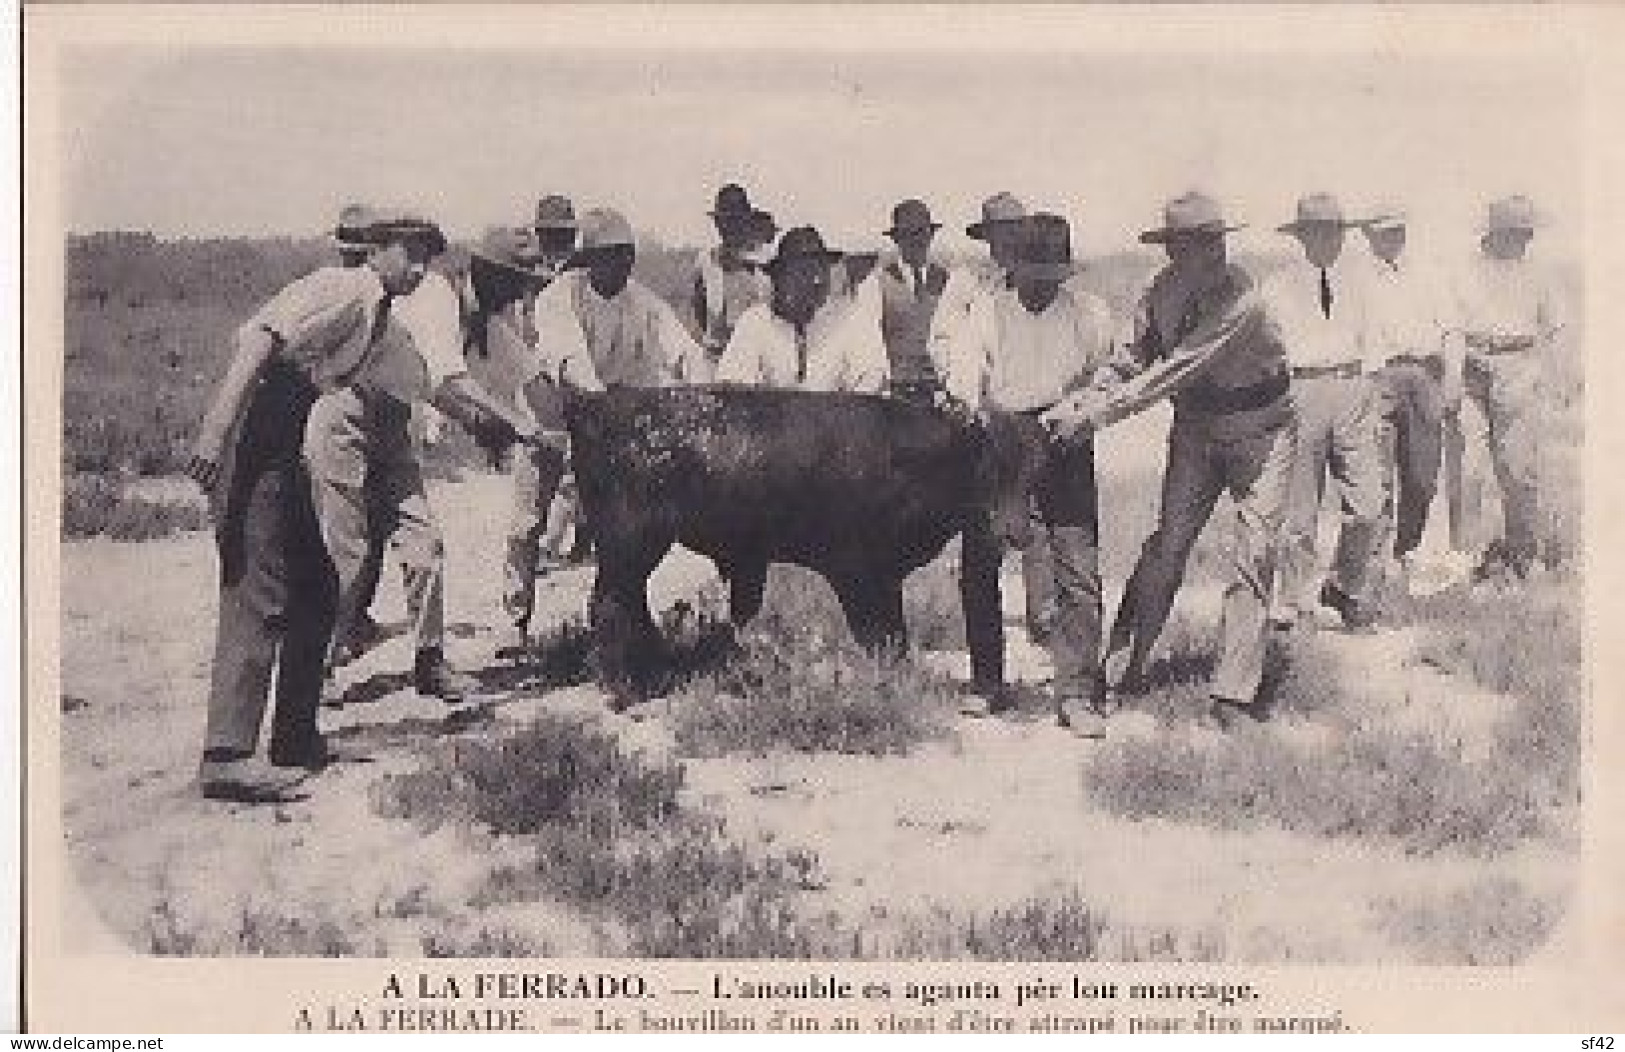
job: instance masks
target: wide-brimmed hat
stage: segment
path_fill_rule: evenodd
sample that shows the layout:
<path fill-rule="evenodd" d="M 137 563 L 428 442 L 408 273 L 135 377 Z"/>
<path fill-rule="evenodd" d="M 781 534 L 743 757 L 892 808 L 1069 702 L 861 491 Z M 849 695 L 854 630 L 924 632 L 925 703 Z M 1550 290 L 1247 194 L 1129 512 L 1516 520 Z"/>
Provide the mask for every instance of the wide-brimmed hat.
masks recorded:
<path fill-rule="evenodd" d="M 1485 233 L 1508 231 L 1532 232 L 1539 224 L 1539 218 L 1532 201 L 1524 195 L 1515 195 L 1489 202 L 1485 210 L 1482 228 Z"/>
<path fill-rule="evenodd" d="M 362 251 L 400 241 L 419 241 L 428 245 L 435 255 L 445 251 L 448 242 L 437 224 L 418 213 L 399 208 L 382 208 L 364 204 L 352 204 L 341 210 L 338 223 L 332 235 L 333 242 L 344 250 Z"/>
<path fill-rule="evenodd" d="M 900 233 L 933 232 L 941 228 L 941 224 L 934 221 L 928 206 L 924 202 L 917 199 L 908 199 L 899 203 L 893 208 L 891 227 L 883 232 L 886 236 L 896 239 Z"/>
<path fill-rule="evenodd" d="M 627 219 L 616 210 L 605 208 L 595 208 L 585 212 L 580 219 L 580 241 L 568 264 L 572 267 L 577 267 L 589 261 L 595 255 L 608 251 L 626 248 L 635 248 L 635 235 Z"/>
<path fill-rule="evenodd" d="M 1224 234 L 1242 229 L 1244 225 L 1231 225 L 1226 223 L 1219 203 L 1213 198 L 1199 191 L 1191 191 L 1168 201 L 1163 208 L 1163 226 L 1140 233 L 1139 242 L 1147 244 L 1162 244 L 1179 235 L 1198 234 Z"/>
<path fill-rule="evenodd" d="M 789 229 L 780 239 L 774 256 L 763 265 L 762 269 L 771 276 L 779 272 L 783 265 L 795 259 L 811 258 L 818 259 L 830 266 L 843 258 L 843 253 L 827 247 L 821 234 L 813 226 L 802 226 Z"/>
<path fill-rule="evenodd" d="M 1014 262 L 1011 267 L 1012 277 L 1064 280 L 1077 272 L 1077 265 L 1072 254 L 1069 222 L 1063 217 L 1049 213 L 1034 213 L 1021 222 Z"/>
<path fill-rule="evenodd" d="M 986 240 L 989 226 L 1018 223 L 1025 219 L 1028 213 L 1024 204 L 1012 194 L 1008 192 L 999 192 L 983 202 L 981 209 L 982 218 L 966 227 L 966 234 L 975 240 Z"/>
<path fill-rule="evenodd" d="M 362 240 L 361 229 L 368 220 L 369 211 L 366 205 L 352 204 L 341 209 L 336 227 L 330 236 L 331 243 L 341 252 L 356 252 L 365 251 L 374 246 Z"/>
<path fill-rule="evenodd" d="M 494 266 L 528 281 L 545 282 L 549 276 L 540 246 L 533 231 L 529 229 L 508 227 L 491 227 L 470 249 L 471 258 Z"/>
<path fill-rule="evenodd" d="M 533 227 L 538 230 L 561 230 L 576 231 L 578 226 L 572 202 L 567 196 L 553 194 L 542 197 L 537 203 Z"/>
<path fill-rule="evenodd" d="M 727 218 L 772 223 L 772 214 L 752 205 L 746 190 L 738 184 L 730 183 L 721 187 L 716 193 L 713 207 L 709 213 L 714 218 Z"/>
<path fill-rule="evenodd" d="M 1405 229 L 1408 225 L 1408 217 L 1406 209 L 1397 203 L 1382 200 L 1370 208 L 1365 219 L 1356 224 L 1368 232 L 1387 230 Z"/>
<path fill-rule="evenodd" d="M 1329 225 L 1344 228 L 1355 225 L 1347 220 L 1341 204 L 1333 195 L 1325 193 L 1315 193 L 1303 197 L 1298 201 L 1295 219 L 1278 227 L 1280 233 L 1296 234 L 1308 227 Z"/>

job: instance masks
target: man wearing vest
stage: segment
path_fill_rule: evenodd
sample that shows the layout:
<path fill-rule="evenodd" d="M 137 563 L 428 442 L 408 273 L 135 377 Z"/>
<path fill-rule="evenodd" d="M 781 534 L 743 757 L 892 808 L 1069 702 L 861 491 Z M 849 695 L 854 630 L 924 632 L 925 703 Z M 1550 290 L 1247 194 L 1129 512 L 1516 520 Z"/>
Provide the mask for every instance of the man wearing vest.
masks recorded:
<path fill-rule="evenodd" d="M 800 226 L 784 233 L 774 257 L 764 267 L 772 285 L 768 302 L 754 306 L 741 317 L 715 374 L 718 382 L 820 391 L 884 392 L 888 377 L 887 360 L 872 319 L 849 304 L 831 302 L 831 273 L 842 261 L 842 253 L 827 248 L 817 229 Z"/>
<path fill-rule="evenodd" d="M 1024 203 L 1010 193 L 1001 191 L 987 198 L 981 206 L 981 219 L 966 226 L 966 235 L 988 245 L 988 257 L 978 263 L 952 269 L 935 313 L 932 339 L 934 355 L 939 361 L 944 351 L 943 341 L 978 296 L 1010 285 L 1010 271 L 1019 248 L 1023 220 L 1028 213 Z M 1034 644 L 1046 645 L 1055 615 L 1055 598 L 1051 585 L 1055 575 L 1043 531 L 1036 531 L 1032 543 L 1020 553 L 1025 599 L 1025 620 L 1028 633 Z"/>
<path fill-rule="evenodd" d="M 1455 338 L 1465 347 L 1464 390 L 1481 411 L 1488 425 L 1489 452 L 1501 493 L 1504 533 L 1486 549 L 1473 575 L 1478 581 L 1507 573 L 1524 578 L 1536 561 L 1539 501 L 1540 427 L 1542 374 L 1549 369 L 1552 343 L 1564 325 L 1554 280 L 1527 254 L 1537 224 L 1534 206 L 1527 197 L 1515 196 L 1492 202 L 1487 208 L 1479 245 L 1458 279 L 1455 295 Z M 1454 405 L 1455 392 L 1446 392 L 1446 406 Z"/>
<path fill-rule="evenodd" d="M 1220 654 L 1206 720 L 1225 728 L 1241 715 L 1260 717 L 1255 698 L 1263 672 L 1276 551 L 1297 435 L 1285 350 L 1249 275 L 1227 259 L 1225 236 L 1238 228 L 1226 224 L 1216 200 L 1195 191 L 1167 203 L 1162 227 L 1141 234 L 1142 243 L 1163 245 L 1170 260 L 1140 299 L 1132 338 L 1097 375 L 1091 387 L 1045 415 L 1045 423 L 1063 436 L 1108 426 L 1171 395 L 1174 407 L 1157 530 L 1144 543 L 1109 636 L 1106 669 L 1110 687 L 1125 694 L 1141 690 L 1150 653 L 1168 618 L 1192 549 L 1223 492 L 1231 494 L 1236 516 L 1220 631 Z"/>
<path fill-rule="evenodd" d="M 332 565 L 325 552 L 309 472 L 301 456 L 309 416 L 322 397 L 367 379 L 382 357 L 400 353 L 399 342 L 384 340 L 391 298 L 409 293 L 444 242 L 435 224 L 404 213 L 355 210 L 346 236 L 352 246 L 368 245 L 367 259 L 360 267 L 326 267 L 295 281 L 266 303 L 236 332 L 236 350 L 199 429 L 187 470 L 212 496 L 221 568 L 220 599 L 204 749 L 199 772 L 200 792 L 209 799 L 277 803 L 296 798 L 321 739 L 316 727 L 322 680 L 331 642 L 337 598 Z M 268 764 L 257 758 L 259 735 L 273 677 L 276 685 Z"/>
<path fill-rule="evenodd" d="M 929 256 L 930 246 L 940 224 L 934 222 L 926 203 L 912 199 L 899 203 L 893 210 L 891 227 L 884 233 L 897 245 L 897 256 L 882 266 L 879 279 L 882 303 L 881 330 L 890 365 L 890 391 L 894 396 L 928 404 L 941 384 L 932 355 L 931 338 L 934 318 L 948 283 L 948 270 Z"/>
<path fill-rule="evenodd" d="M 572 257 L 568 269 L 538 294 L 534 304 L 539 353 L 530 366 L 555 381 L 591 391 L 615 386 L 660 387 L 691 383 L 704 374 L 703 353 L 666 302 L 631 275 L 636 256 L 634 234 L 626 218 L 611 209 L 592 209 L 582 216 L 580 245 Z"/>
<path fill-rule="evenodd" d="M 724 351 L 737 321 L 746 310 L 767 298 L 767 278 L 760 268 L 757 255 L 773 238 L 777 230 L 771 214 L 753 206 L 744 187 L 728 183 L 717 192 L 711 215 L 721 243 L 699 255 L 692 302 L 696 331 L 713 367 Z"/>
<path fill-rule="evenodd" d="M 1022 221 L 1020 245 L 1011 273 L 1013 284 L 986 290 L 974 299 L 949 339 L 943 361 L 947 394 L 974 411 L 1009 413 L 1043 440 L 1039 417 L 1087 382 L 1110 354 L 1112 326 L 1109 309 L 1096 297 L 1066 284 L 1075 271 L 1066 219 L 1041 212 Z M 1099 707 L 1104 700 L 1099 667 L 1101 603 L 1096 486 L 1092 438 L 1086 435 L 1065 446 L 1053 444 L 1034 486 L 1033 524 L 1049 541 L 1056 612 L 1049 648 L 1054 661 L 1054 702 L 1060 722 L 1082 737 L 1100 737 L 1105 733 Z M 963 532 L 960 588 L 971 660 L 973 697 L 964 709 L 968 715 L 995 713 L 1011 706 L 1005 681 L 1000 575 L 1003 551 L 991 524 L 985 518 Z"/>
<path fill-rule="evenodd" d="M 1272 315 L 1280 327 L 1291 365 L 1293 401 L 1299 415 L 1299 438 L 1289 498 L 1274 620 L 1283 628 L 1310 623 L 1317 603 L 1334 609 L 1349 630 L 1369 631 L 1375 620 L 1367 587 L 1381 532 L 1388 491 L 1383 452 L 1383 400 L 1368 363 L 1363 291 L 1351 253 L 1343 253 L 1348 222 L 1338 201 L 1328 194 L 1310 194 L 1299 201 L 1296 219 L 1277 229 L 1298 239 L 1303 256 L 1269 277 L 1263 288 Z M 1329 578 L 1319 583 L 1318 520 L 1324 483 L 1329 475 L 1336 486 L 1341 510 L 1341 524 Z"/>

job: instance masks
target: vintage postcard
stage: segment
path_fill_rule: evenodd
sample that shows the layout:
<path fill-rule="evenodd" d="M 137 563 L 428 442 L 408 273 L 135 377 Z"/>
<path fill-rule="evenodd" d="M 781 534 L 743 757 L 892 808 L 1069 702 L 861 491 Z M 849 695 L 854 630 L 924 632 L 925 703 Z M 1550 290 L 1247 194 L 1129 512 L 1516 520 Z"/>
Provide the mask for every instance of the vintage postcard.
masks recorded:
<path fill-rule="evenodd" d="M 39 5 L 24 11 L 26 567 L 24 1026 L 35 1032 L 1601 1033 L 1625 1027 L 1620 681 L 1616 317 L 1625 20 L 1606 8 L 257 6 Z"/>

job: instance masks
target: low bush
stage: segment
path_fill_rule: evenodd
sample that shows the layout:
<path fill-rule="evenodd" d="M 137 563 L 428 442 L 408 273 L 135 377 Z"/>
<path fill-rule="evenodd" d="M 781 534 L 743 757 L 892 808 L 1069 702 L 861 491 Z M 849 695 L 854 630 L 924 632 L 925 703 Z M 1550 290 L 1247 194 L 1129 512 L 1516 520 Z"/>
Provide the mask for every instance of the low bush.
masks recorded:
<path fill-rule="evenodd" d="M 61 511 L 62 519 L 61 534 L 64 539 L 78 539 L 101 536 L 123 541 L 143 541 L 170 536 L 181 532 L 209 528 L 208 510 L 201 499 L 144 496 L 132 492 L 127 484 L 119 478 L 100 474 L 72 474 L 64 478 Z"/>

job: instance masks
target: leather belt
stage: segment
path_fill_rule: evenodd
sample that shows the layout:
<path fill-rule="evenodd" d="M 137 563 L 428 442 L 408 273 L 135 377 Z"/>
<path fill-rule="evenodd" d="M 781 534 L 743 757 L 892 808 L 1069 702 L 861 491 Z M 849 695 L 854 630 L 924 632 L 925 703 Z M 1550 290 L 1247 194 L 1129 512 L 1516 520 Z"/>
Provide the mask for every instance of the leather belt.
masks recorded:
<path fill-rule="evenodd" d="M 358 396 L 366 410 L 377 413 L 386 418 L 405 418 L 410 416 L 411 404 L 390 393 L 362 382 L 349 385 L 351 390 Z"/>
<path fill-rule="evenodd" d="M 1469 334 L 1466 338 L 1467 347 L 1473 352 L 1493 356 L 1506 354 L 1519 353 L 1532 349 L 1536 342 L 1534 337 L 1520 336 L 1512 337 Z"/>
<path fill-rule="evenodd" d="M 1415 365 L 1436 370 L 1442 368 L 1443 360 L 1441 356 L 1436 354 L 1429 355 L 1405 353 L 1393 355 L 1387 359 L 1387 365 Z"/>
<path fill-rule="evenodd" d="M 1285 369 L 1259 382 L 1242 388 L 1224 388 L 1206 385 L 1190 388 L 1177 398 L 1178 407 L 1208 414 L 1221 414 L 1253 411 L 1269 407 L 1289 392 L 1289 376 Z"/>
<path fill-rule="evenodd" d="M 1362 375 L 1361 363 L 1352 361 L 1325 365 L 1301 365 L 1291 367 L 1291 375 L 1293 379 L 1332 378 L 1353 378 Z"/>

